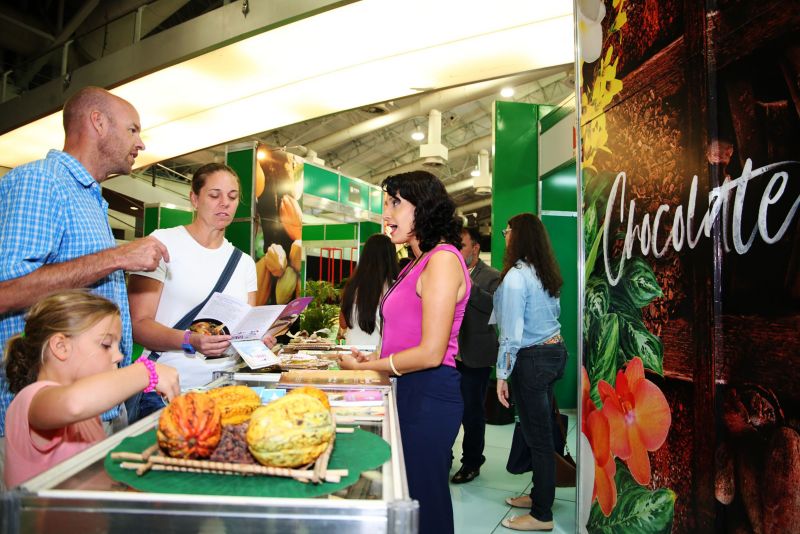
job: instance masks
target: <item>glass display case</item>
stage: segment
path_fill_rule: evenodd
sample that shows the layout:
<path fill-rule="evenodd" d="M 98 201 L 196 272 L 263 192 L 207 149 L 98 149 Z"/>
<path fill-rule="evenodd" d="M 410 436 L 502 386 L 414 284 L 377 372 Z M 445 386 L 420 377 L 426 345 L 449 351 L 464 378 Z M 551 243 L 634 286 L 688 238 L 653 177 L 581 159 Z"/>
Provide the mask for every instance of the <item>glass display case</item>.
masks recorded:
<path fill-rule="evenodd" d="M 359 427 L 382 437 L 391 446 L 391 457 L 378 469 L 362 473 L 357 482 L 343 490 L 321 498 L 283 498 L 193 495 L 139 492 L 109 478 L 103 466 L 104 459 L 124 438 L 140 434 L 153 428 L 157 423 L 160 412 L 154 413 L 18 487 L 3 494 L 0 518 L 0 533 L 33 532 L 44 533 L 87 532 L 148 532 L 243 533 L 256 532 L 396 533 L 417 533 L 418 503 L 409 499 L 393 388 L 383 389 L 384 417 L 355 422 Z M 269 374 L 222 373 L 209 387 L 238 384 L 271 388 L 276 386 Z"/>

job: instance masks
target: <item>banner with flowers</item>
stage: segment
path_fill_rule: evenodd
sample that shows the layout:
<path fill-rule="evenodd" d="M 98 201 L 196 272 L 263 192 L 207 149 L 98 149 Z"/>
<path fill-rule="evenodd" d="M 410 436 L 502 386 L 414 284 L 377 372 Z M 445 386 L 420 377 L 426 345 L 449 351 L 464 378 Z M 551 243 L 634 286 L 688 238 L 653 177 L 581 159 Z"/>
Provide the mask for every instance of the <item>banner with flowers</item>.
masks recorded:
<path fill-rule="evenodd" d="M 579 524 L 588 532 L 791 532 L 800 526 L 800 372 L 800 90 L 800 0 L 721 0 L 712 4 L 703 1 L 578 0 L 582 221 L 584 256 L 583 358 Z"/>

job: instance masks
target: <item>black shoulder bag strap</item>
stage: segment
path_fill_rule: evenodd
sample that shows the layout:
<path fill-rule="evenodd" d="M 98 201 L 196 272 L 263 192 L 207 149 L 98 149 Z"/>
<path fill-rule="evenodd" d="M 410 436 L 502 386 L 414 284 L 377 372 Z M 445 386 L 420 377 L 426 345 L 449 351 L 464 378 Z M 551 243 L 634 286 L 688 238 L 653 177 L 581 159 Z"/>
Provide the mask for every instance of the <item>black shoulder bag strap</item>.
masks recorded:
<path fill-rule="evenodd" d="M 215 285 L 205 299 L 187 313 L 173 325 L 173 329 L 186 330 L 191 324 L 197 314 L 210 299 L 215 292 L 223 292 L 234 272 L 243 253 L 240 249 L 235 247 L 227 263 Z M 156 352 L 151 352 L 149 359 L 156 361 L 161 355 Z"/>

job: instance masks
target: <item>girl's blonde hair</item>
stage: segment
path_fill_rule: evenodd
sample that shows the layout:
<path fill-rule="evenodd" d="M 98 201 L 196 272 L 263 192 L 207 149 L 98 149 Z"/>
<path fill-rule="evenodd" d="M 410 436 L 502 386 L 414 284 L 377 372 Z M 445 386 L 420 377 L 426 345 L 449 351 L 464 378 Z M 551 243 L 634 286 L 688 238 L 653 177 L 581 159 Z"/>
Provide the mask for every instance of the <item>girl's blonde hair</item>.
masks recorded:
<path fill-rule="evenodd" d="M 109 315 L 120 316 L 119 308 L 114 303 L 87 290 L 76 289 L 59 292 L 46 297 L 31 307 L 26 317 L 26 322 L 23 332 L 10 338 L 5 347 L 4 362 L 10 389 L 15 394 L 28 385 L 36 381 L 43 362 L 44 348 L 53 335 L 60 333 L 70 337 L 81 334 Z"/>

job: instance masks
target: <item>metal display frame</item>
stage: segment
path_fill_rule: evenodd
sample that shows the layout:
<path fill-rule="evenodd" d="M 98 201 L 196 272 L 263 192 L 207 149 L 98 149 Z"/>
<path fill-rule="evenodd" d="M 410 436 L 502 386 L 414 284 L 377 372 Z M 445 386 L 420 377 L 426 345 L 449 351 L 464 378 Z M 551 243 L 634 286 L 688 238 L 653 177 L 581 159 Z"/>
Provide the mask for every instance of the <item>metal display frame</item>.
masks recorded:
<path fill-rule="evenodd" d="M 419 503 L 409 498 L 393 385 L 385 394 L 385 415 L 382 422 L 365 423 L 364 427 L 380 425 L 380 434 L 391 445 L 392 457 L 377 470 L 365 472 L 351 488 L 359 484 L 378 490 L 379 495 L 369 495 L 365 498 L 330 496 L 315 498 L 283 498 L 172 494 L 139 492 L 112 481 L 106 476 L 102 463 L 107 454 L 125 438 L 150 430 L 157 424 L 160 412 L 156 412 L 10 491 L 3 493 L 0 503 L 0 533 L 35 532 L 43 533 L 88 532 L 145 532 L 157 529 L 161 532 L 234 532 L 238 534 L 272 532 L 370 533 L 403 534 L 417 532 Z M 208 386 L 248 383 L 273 387 L 266 375 L 226 372 Z M 108 486 L 104 489 L 81 489 L 93 485 Z"/>

